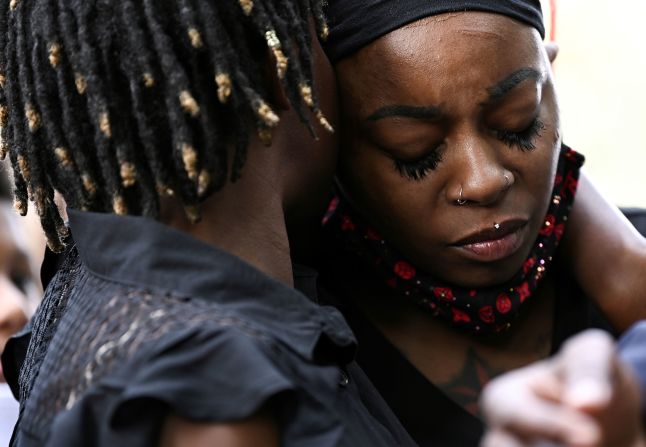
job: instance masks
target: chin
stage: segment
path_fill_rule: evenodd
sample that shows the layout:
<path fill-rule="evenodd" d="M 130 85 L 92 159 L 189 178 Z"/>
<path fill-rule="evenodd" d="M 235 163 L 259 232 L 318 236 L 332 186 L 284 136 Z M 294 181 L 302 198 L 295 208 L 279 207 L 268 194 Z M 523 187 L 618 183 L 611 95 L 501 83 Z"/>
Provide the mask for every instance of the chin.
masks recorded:
<path fill-rule="evenodd" d="M 449 271 L 445 272 L 438 272 L 437 277 L 451 285 L 469 289 L 470 288 L 476 289 L 499 286 L 511 280 L 520 270 L 525 257 L 519 258 L 515 256 L 499 262 L 483 264 L 481 263 L 471 263 L 459 266 L 453 265 Z"/>

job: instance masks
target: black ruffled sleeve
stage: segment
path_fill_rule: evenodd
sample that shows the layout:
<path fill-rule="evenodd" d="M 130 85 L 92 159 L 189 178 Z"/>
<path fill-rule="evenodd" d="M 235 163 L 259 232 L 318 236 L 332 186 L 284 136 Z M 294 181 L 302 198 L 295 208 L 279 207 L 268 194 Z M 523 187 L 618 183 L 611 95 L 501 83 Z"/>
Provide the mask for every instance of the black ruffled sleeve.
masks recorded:
<path fill-rule="evenodd" d="M 191 330 L 165 337 L 163 342 L 156 342 L 136 355 L 134 360 L 123 366 L 118 373 L 106 377 L 98 382 L 67 410 L 56 416 L 47 445 L 63 446 L 89 445 L 96 446 L 147 446 L 156 445 L 165 416 L 172 413 L 195 421 L 214 422 L 236 421 L 249 417 L 270 401 L 279 421 L 289 419 L 280 415 L 290 411 L 290 419 L 298 419 L 295 414 L 309 411 L 298 396 L 303 386 L 295 383 L 300 360 L 272 345 L 271 341 L 237 327 Z M 308 376 L 325 387 L 330 385 L 329 393 L 333 399 L 336 380 L 334 369 L 323 367 L 318 370 L 318 377 L 312 377 L 312 369 L 307 372 Z M 332 445 L 339 434 L 337 425 L 331 419 L 321 421 L 318 436 L 328 441 L 318 445 Z M 287 428 L 281 427 L 286 434 Z"/>

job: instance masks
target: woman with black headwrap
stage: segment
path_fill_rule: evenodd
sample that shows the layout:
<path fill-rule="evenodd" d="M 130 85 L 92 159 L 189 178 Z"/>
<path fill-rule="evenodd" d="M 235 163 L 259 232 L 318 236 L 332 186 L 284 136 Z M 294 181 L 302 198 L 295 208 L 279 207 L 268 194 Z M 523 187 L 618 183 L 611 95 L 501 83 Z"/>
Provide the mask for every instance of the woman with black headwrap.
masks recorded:
<path fill-rule="evenodd" d="M 555 351 L 568 336 L 592 326 L 620 332 L 646 312 L 632 291 L 646 288 L 645 279 L 627 275 L 637 270 L 626 266 L 644 265 L 645 242 L 597 193 L 585 178 L 578 179 L 583 157 L 562 144 L 557 103 L 549 62 L 541 40 L 544 30 L 539 1 L 338 0 L 329 2 L 330 34 L 326 50 L 336 66 L 342 104 L 342 147 L 338 176 L 340 189 L 325 218 L 325 228 L 334 249 L 323 277 L 351 323 L 361 343 L 360 362 L 413 437 L 422 445 L 475 445 L 483 432 L 477 403 L 480 391 L 490 378 L 545 357 Z M 613 277 L 618 270 L 626 281 L 618 286 Z M 564 235 L 572 223 L 577 229 Z M 577 207 L 571 210 L 578 190 Z"/>

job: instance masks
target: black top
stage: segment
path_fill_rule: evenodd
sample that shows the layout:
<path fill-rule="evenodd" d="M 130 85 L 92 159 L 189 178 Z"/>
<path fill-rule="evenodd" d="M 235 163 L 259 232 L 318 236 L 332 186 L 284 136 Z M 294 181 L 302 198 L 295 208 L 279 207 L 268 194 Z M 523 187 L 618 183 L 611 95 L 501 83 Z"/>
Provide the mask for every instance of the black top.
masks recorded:
<path fill-rule="evenodd" d="M 359 345 L 357 360 L 359 364 L 414 440 L 421 446 L 478 446 L 485 428 L 483 421 L 470 413 L 450 398 L 438 387 L 431 382 L 372 324 L 355 308 L 349 304 L 352 291 L 345 287 L 344 272 L 350 274 L 353 278 L 362 277 L 371 278 L 373 273 L 348 256 L 339 259 L 333 252 L 324 263 L 325 278 L 322 301 L 335 305 L 341 309 L 357 338 Z M 564 269 L 559 269 L 556 264 L 552 271 L 556 294 L 552 335 L 552 352 L 556 352 L 566 339 L 586 329 L 599 328 L 613 333 L 612 329 L 595 306 L 585 296 L 580 288 Z M 640 378 L 646 385 L 646 356 L 636 354 L 631 357 L 631 353 L 643 351 L 642 340 L 646 340 L 646 326 L 642 325 L 632 332 L 628 341 L 622 343 L 624 358 L 638 370 Z M 628 209 L 623 212 L 642 235 L 646 235 L 646 209 Z M 366 279 L 370 281 L 377 281 L 380 279 Z"/>
<path fill-rule="evenodd" d="M 478 446 L 485 431 L 484 421 L 470 413 L 444 393 L 440 388 L 430 381 L 364 316 L 353 306 L 338 304 L 356 336 L 359 343 L 357 361 L 413 439 L 421 446 Z M 556 352 L 564 341 L 571 336 L 583 330 L 595 327 L 611 332 L 611 328 L 575 285 L 570 283 L 567 278 L 558 278 L 555 318 L 552 337 L 552 351 Z M 328 300 L 339 300 L 338 288 L 335 297 Z"/>
<path fill-rule="evenodd" d="M 23 335 L 10 341 L 2 360 L 13 391 L 20 394 L 21 408 L 12 446 L 116 446 L 154 446 L 165 416 L 171 412 L 196 421 L 223 422 L 245 419 L 266 404 L 273 411 L 282 431 L 281 446 L 389 446 L 414 444 L 354 361 L 355 339 L 337 310 L 317 305 L 302 294 L 270 278 L 238 259 L 150 219 L 70 212 L 70 222 L 75 244 L 65 255 L 62 265 L 48 286 L 42 303 Z"/>

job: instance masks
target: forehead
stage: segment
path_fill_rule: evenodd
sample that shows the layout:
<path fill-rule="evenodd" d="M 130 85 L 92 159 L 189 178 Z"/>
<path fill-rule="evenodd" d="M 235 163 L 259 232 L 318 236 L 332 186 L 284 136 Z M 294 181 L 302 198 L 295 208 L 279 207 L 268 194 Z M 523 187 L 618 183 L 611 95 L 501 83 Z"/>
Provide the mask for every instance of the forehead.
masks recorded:
<path fill-rule="evenodd" d="M 344 95 L 352 98 L 354 107 L 361 108 L 360 112 L 393 101 L 402 102 L 412 105 L 440 104 L 460 93 L 464 96 L 485 95 L 488 87 L 500 81 L 516 70 L 527 67 L 534 68 L 541 72 L 547 68 L 539 33 L 531 27 L 504 16 L 488 13 L 464 12 L 439 15 L 423 19 L 389 33 L 338 64 L 336 68 L 341 89 Z"/>

